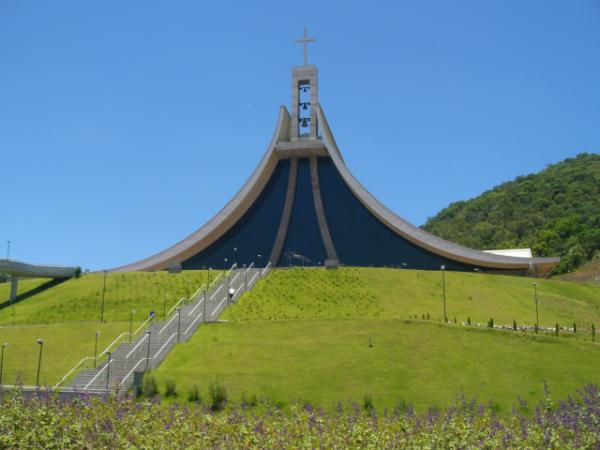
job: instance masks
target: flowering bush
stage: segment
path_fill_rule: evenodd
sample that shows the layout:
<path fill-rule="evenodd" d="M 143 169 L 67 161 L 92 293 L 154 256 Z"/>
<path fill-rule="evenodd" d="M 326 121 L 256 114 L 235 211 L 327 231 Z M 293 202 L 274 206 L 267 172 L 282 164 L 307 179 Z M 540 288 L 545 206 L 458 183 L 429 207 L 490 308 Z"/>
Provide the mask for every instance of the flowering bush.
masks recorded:
<path fill-rule="evenodd" d="M 157 403 L 144 403 L 114 398 L 83 397 L 68 401 L 60 401 L 54 395 L 42 394 L 27 401 L 20 392 L 5 392 L 0 405 L 0 448 L 174 448 L 371 448 L 375 449 L 392 448 L 535 448 L 554 449 L 575 448 L 600 449 L 600 390 L 591 384 L 580 392 L 577 399 L 570 399 L 554 406 L 549 396 L 531 413 L 524 415 L 519 411 L 528 406 L 523 402 L 506 417 L 498 419 L 492 409 L 461 399 L 445 412 L 415 413 L 409 405 L 392 412 L 360 408 L 357 404 L 343 409 L 341 405 L 333 415 L 307 405 L 293 405 L 286 412 L 272 407 L 255 408 L 227 406 L 224 410 L 214 412 L 208 407 L 189 408 Z"/>

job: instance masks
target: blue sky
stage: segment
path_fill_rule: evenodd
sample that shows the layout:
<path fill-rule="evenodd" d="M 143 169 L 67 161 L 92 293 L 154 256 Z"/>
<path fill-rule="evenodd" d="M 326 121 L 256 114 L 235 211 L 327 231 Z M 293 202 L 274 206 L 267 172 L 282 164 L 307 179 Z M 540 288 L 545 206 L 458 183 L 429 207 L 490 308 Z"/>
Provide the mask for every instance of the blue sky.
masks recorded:
<path fill-rule="evenodd" d="M 259 160 L 271 138 L 280 104 L 289 105 L 290 66 L 302 63 L 302 48 L 294 43 L 306 24 L 317 42 L 309 47 L 309 62 L 319 65 L 320 100 L 349 167 L 361 182 L 389 208 L 418 225 L 453 201 L 470 198 L 500 183 L 584 151 L 600 152 L 600 3 L 596 1 L 512 0 L 484 1 L 337 1 L 207 2 L 105 1 L 101 2 L 0 0 L 0 170 L 3 188 L 0 227 L 1 255 L 6 251 L 4 241 L 12 240 L 11 257 L 37 262 L 75 264 L 94 270 L 128 263 L 167 247 L 201 226 L 240 188 Z"/>

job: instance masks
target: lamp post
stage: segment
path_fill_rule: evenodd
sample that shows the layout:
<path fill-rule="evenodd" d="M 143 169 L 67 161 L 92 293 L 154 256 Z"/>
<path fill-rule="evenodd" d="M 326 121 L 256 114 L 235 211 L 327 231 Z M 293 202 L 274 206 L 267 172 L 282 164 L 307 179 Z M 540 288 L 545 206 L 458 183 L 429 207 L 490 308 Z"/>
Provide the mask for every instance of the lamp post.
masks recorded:
<path fill-rule="evenodd" d="M 110 371 L 111 359 L 111 353 L 109 352 L 107 352 L 107 368 L 106 387 L 107 392 L 109 388 Z"/>
<path fill-rule="evenodd" d="M 150 356 L 150 352 L 151 336 L 151 331 L 147 331 L 146 333 L 148 337 L 147 355 L 146 362 L 146 371 L 148 368 Z"/>
<path fill-rule="evenodd" d="M 537 335 L 539 328 L 539 317 L 538 304 L 537 287 L 537 283 L 533 281 L 532 285 L 534 288 L 534 297 L 536 312 L 536 326 L 535 331 Z"/>
<path fill-rule="evenodd" d="M 248 287 L 247 286 L 247 275 L 248 271 L 245 264 L 244 263 L 243 269 L 244 267 L 244 291 L 247 291 Z"/>
<path fill-rule="evenodd" d="M 7 342 L 4 342 L 1 347 L 0 362 L 0 386 L 2 385 L 3 369 L 3 365 L 5 348 L 9 345 L 8 344 Z"/>
<path fill-rule="evenodd" d="M 236 247 L 234 247 L 233 252 L 233 262 L 236 263 L 237 261 L 237 252 L 238 248 Z"/>
<path fill-rule="evenodd" d="M 105 300 L 106 282 L 107 274 L 107 270 L 104 270 L 103 289 L 102 294 L 101 313 L 101 323 L 105 322 L 104 321 L 104 316 Z"/>
<path fill-rule="evenodd" d="M 134 308 L 130 312 L 129 337 L 129 341 L 131 344 L 133 337 L 133 316 L 135 313 L 136 312 Z"/>
<path fill-rule="evenodd" d="M 178 321 L 178 330 L 177 341 L 179 344 L 180 340 L 181 320 L 181 308 L 179 307 L 177 307 Z"/>
<path fill-rule="evenodd" d="M 11 241 L 9 240 L 6 241 L 7 245 L 7 249 L 6 258 L 8 260 L 10 256 L 10 247 Z"/>
<path fill-rule="evenodd" d="M 168 296 L 168 293 L 165 292 L 164 296 L 163 309 L 163 321 L 166 320 L 166 308 Z"/>
<path fill-rule="evenodd" d="M 42 339 L 38 339 L 37 342 L 39 345 L 39 354 L 37 370 L 36 382 L 36 386 L 39 386 L 40 373 L 41 367 L 43 344 L 44 343 Z"/>
<path fill-rule="evenodd" d="M 207 293 L 207 289 L 204 290 L 203 307 L 203 321 L 206 322 L 206 311 Z"/>
<path fill-rule="evenodd" d="M 207 275 L 207 289 L 211 288 L 210 287 L 211 279 L 211 272 L 212 268 L 210 267 L 209 267 Z"/>
<path fill-rule="evenodd" d="M 447 320 L 446 299 L 445 278 L 445 265 L 441 265 L 440 270 L 441 268 L 442 277 L 442 281 L 443 301 L 444 321 L 446 324 Z"/>
<path fill-rule="evenodd" d="M 98 342 L 100 331 L 96 331 L 95 336 L 94 356 L 94 368 L 98 367 L 97 366 L 97 358 Z"/>

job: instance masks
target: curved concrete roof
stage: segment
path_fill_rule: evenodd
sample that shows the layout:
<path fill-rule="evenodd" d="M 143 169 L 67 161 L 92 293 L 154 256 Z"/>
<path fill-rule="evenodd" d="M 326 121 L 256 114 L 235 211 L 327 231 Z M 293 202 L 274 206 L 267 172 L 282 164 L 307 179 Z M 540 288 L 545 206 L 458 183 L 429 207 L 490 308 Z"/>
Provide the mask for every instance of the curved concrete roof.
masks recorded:
<path fill-rule="evenodd" d="M 484 268 L 511 270 L 525 270 L 532 275 L 543 276 L 560 261 L 560 258 L 520 258 L 487 253 L 458 245 L 435 236 L 411 224 L 395 214 L 381 203 L 360 184 L 347 168 L 319 103 L 315 104 L 319 127 L 322 135 L 322 141 L 313 139 L 290 141 L 290 116 L 285 106 L 281 106 L 275 133 L 261 161 L 250 177 L 234 197 L 211 219 L 203 226 L 181 241 L 163 251 L 140 261 L 113 269 L 111 271 L 123 271 L 162 270 L 178 264 L 206 248 L 220 237 L 238 221 L 254 202 L 268 181 L 279 159 L 293 157 L 302 157 L 314 155 L 330 157 L 347 185 L 364 206 L 390 229 L 411 242 L 432 252 L 453 260 Z"/>
<path fill-rule="evenodd" d="M 408 240 L 434 253 L 439 254 L 451 259 L 477 266 L 492 268 L 509 269 L 523 269 L 531 271 L 535 274 L 542 275 L 546 273 L 560 261 L 558 257 L 544 258 L 521 258 L 492 254 L 458 245 L 433 235 L 420 228 L 413 225 L 395 214 L 381 203 L 356 180 L 343 161 L 341 155 L 320 104 L 316 106 L 319 127 L 320 126 L 323 140 L 336 167 L 347 185 L 366 208 L 391 229 Z"/>
<path fill-rule="evenodd" d="M 258 196 L 269 179 L 276 165 L 278 158 L 275 154 L 276 143 L 289 140 L 290 116 L 285 106 L 281 106 L 279 113 L 276 129 L 271 141 L 261 161 L 250 177 L 234 197 L 212 218 L 202 227 L 181 241 L 161 252 L 140 261 L 113 269 L 110 271 L 121 272 L 156 270 L 163 270 L 192 256 L 205 248 L 221 236 L 242 217 Z"/>

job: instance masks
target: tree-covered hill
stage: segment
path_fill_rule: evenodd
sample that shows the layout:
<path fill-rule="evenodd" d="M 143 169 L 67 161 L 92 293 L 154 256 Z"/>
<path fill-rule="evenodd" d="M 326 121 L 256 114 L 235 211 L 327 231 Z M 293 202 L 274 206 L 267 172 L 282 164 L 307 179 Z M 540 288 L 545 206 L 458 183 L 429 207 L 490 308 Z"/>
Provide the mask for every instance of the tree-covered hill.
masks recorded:
<path fill-rule="evenodd" d="M 470 200 L 455 202 L 428 220 L 422 228 L 440 237 L 471 247 L 481 249 L 492 249 L 530 247 L 536 256 L 561 256 L 562 260 L 554 273 L 562 273 L 573 270 L 592 259 L 600 257 L 600 154 L 583 153 L 550 166 L 538 173 L 517 177 L 514 181 L 506 182 Z"/>

